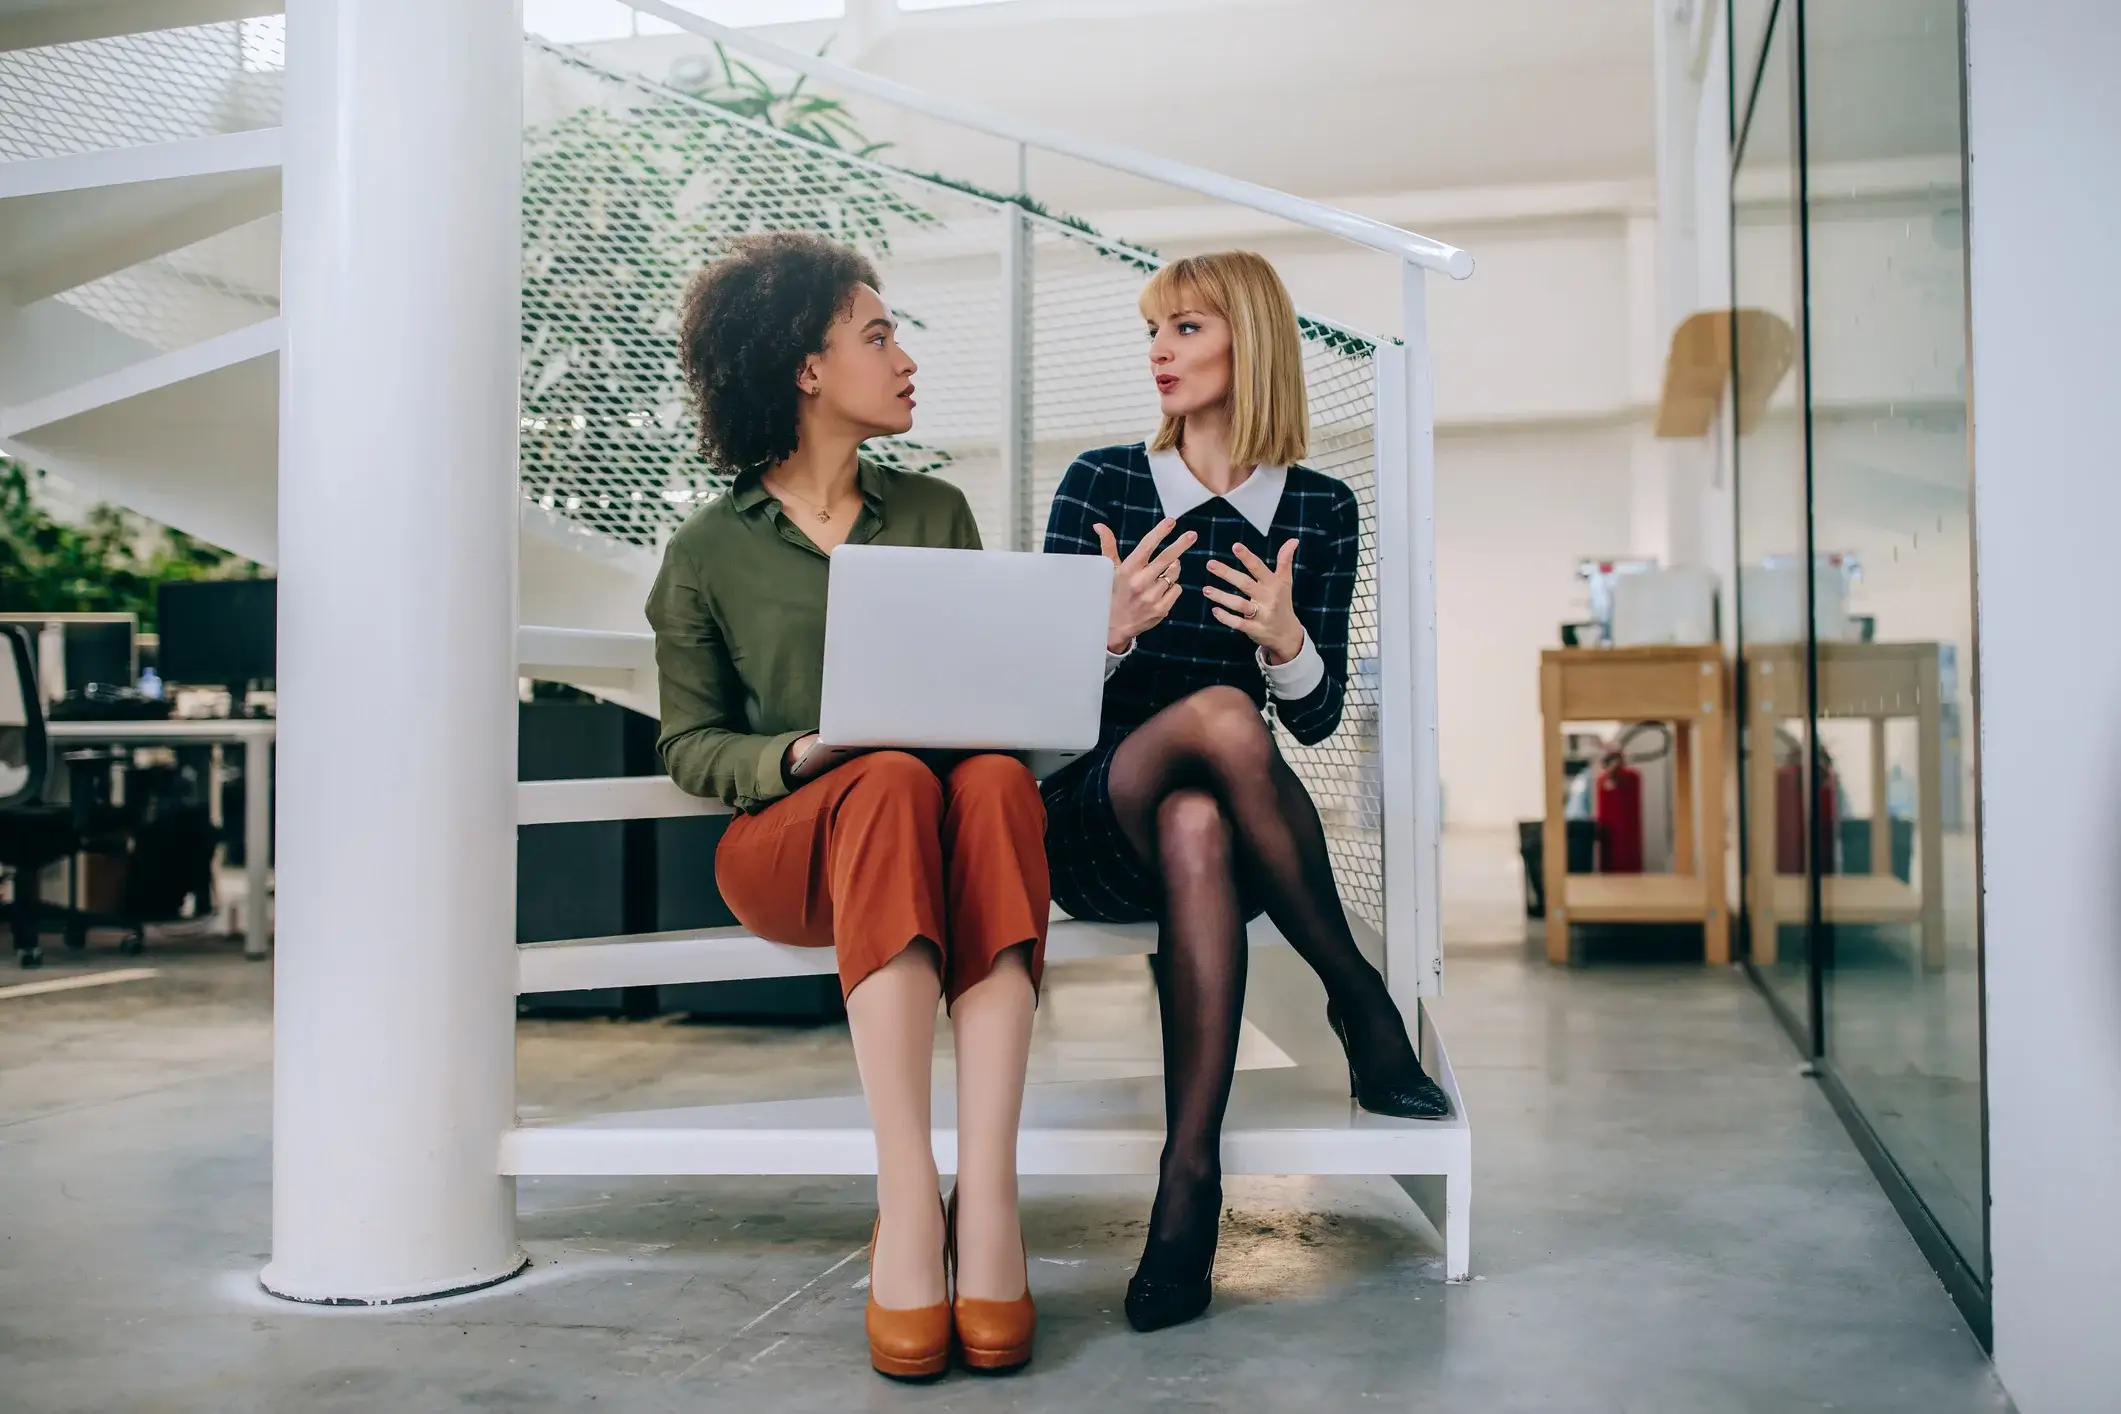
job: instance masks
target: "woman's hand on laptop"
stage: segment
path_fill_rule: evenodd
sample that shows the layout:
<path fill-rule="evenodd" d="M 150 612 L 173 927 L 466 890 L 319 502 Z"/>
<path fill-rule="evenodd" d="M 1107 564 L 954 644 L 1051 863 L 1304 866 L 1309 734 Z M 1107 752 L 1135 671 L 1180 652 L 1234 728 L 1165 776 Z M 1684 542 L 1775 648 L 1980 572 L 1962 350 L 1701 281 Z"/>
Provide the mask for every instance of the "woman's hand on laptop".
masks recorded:
<path fill-rule="evenodd" d="M 800 738 L 790 745 L 784 755 L 784 775 L 791 779 L 805 779 L 808 773 L 803 769 L 806 764 L 805 758 L 818 743 L 819 733 L 811 733 Z"/>
<path fill-rule="evenodd" d="M 1125 558 L 1120 556 L 1113 531 L 1101 522 L 1093 527 L 1104 555 L 1115 567 L 1106 651 L 1115 655 L 1126 652 L 1137 636 L 1164 620 L 1182 593 L 1178 578 L 1178 558 L 1198 540 L 1195 532 L 1187 531 L 1158 553 L 1158 547 L 1175 527 L 1175 521 L 1167 518 L 1159 522 Z"/>

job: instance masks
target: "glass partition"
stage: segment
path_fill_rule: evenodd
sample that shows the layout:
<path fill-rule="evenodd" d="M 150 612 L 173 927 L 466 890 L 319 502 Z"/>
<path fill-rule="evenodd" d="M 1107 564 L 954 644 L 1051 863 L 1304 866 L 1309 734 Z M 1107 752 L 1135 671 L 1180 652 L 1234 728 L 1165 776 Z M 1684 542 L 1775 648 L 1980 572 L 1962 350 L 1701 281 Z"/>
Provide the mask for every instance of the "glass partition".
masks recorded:
<path fill-rule="evenodd" d="M 1939 1274 L 1983 1339 L 1989 1325 L 1974 653 L 1975 649 L 1960 0 L 1729 0 L 1737 140 L 1732 168 L 1732 404 L 1735 421 L 1740 834 L 1747 960 Z"/>
<path fill-rule="evenodd" d="M 1909 1186 L 1971 1272 L 1985 1271 L 1978 867 L 1974 812 L 1972 490 L 1967 411 L 1966 290 L 1958 0 L 1804 0 L 1813 536 L 1851 564 L 1843 597 L 1819 602 L 1816 621 L 1821 802 L 1832 801 L 1831 849 L 1820 849 L 1820 952 L 1825 1061 Z"/>

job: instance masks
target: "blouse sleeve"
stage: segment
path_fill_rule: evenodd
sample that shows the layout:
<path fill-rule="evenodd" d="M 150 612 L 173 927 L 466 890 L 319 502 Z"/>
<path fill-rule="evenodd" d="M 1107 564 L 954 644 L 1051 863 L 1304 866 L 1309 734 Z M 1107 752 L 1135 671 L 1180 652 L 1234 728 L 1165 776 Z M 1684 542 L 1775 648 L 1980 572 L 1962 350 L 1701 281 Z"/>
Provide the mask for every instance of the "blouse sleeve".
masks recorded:
<path fill-rule="evenodd" d="M 1100 465 L 1084 457 L 1075 460 L 1064 475 L 1052 501 L 1044 543 L 1045 553 L 1076 554 L 1102 554 L 1102 548 L 1092 528 L 1099 523 L 1110 523 L 1110 513 L 1098 503 L 1096 483 Z"/>
<path fill-rule="evenodd" d="M 645 610 L 654 632 L 660 696 L 659 754 L 670 777 L 689 794 L 714 798 L 748 811 L 791 792 L 783 765 L 787 748 L 806 731 L 768 735 L 752 732 L 745 719 L 743 687 L 722 633 L 694 578 L 696 568 L 681 537 L 671 540 Z"/>
<path fill-rule="evenodd" d="M 1099 465 L 1085 457 L 1075 460 L 1064 475 L 1051 506 L 1044 545 L 1045 553 L 1070 554 L 1103 554 L 1103 548 L 1095 536 L 1094 526 L 1099 523 L 1111 524 L 1111 514 L 1098 503 L 1096 483 Z M 1123 652 L 1116 654 L 1106 651 L 1103 676 L 1109 681 L 1134 650 L 1131 642 Z"/>
<path fill-rule="evenodd" d="M 1299 744 L 1310 745 L 1323 741 L 1338 728 L 1344 706 L 1350 614 L 1359 552 L 1359 508 L 1353 493 L 1337 482 L 1326 520 L 1327 533 L 1316 545 L 1299 548 L 1293 588 L 1294 610 L 1322 659 L 1326 672 L 1315 688 L 1299 699 L 1274 701 L 1275 717 Z"/>

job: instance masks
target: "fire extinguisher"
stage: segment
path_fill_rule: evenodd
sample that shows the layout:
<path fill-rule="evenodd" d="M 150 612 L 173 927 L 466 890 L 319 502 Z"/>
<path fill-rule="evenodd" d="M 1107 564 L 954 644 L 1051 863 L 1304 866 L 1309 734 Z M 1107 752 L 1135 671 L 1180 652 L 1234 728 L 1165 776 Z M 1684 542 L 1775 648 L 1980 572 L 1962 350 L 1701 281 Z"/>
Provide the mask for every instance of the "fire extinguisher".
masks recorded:
<path fill-rule="evenodd" d="M 1605 758 L 1594 785 L 1594 817 L 1598 825 L 1598 872 L 1612 874 L 1640 874 L 1644 866 L 1642 777 L 1617 750 Z"/>
<path fill-rule="evenodd" d="M 1777 732 L 1780 759 L 1775 770 L 1775 856 L 1778 875 L 1804 874 L 1806 865 L 1802 754 L 1804 745 L 1786 734 Z M 1834 873 L 1835 855 L 1833 847 L 1838 817 L 1838 792 L 1833 762 L 1822 746 L 1819 755 L 1819 772 L 1816 784 L 1813 829 L 1822 874 Z"/>
<path fill-rule="evenodd" d="M 1640 734 L 1665 731 L 1661 724 L 1644 722 L 1628 729 L 1607 749 L 1594 782 L 1593 809 L 1598 841 L 1598 873 L 1638 874 L 1644 871 L 1645 835 L 1642 774 L 1628 761 L 1627 746 Z"/>

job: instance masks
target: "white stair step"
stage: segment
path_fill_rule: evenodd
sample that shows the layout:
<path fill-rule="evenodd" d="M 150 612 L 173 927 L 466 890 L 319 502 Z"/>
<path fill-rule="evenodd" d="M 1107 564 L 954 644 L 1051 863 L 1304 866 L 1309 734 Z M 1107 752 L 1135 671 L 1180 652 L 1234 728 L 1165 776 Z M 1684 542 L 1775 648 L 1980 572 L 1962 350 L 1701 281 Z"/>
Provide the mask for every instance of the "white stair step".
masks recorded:
<path fill-rule="evenodd" d="M 281 130 L 259 130 L 0 164 L 0 279 L 15 304 L 26 304 L 218 234 L 276 211 L 280 205 Z"/>
<path fill-rule="evenodd" d="M 625 632 L 525 625 L 518 630 L 519 674 L 536 679 L 567 682 L 591 690 L 641 693 L 652 689 L 655 680 L 654 639 L 648 632 Z M 664 811 L 651 813 L 669 814 L 689 812 Z M 629 818 L 618 816 L 601 816 L 596 818 Z"/>
<path fill-rule="evenodd" d="M 869 1174 L 875 1171 L 875 1144 L 862 1098 L 855 1096 L 635 1112 L 516 1128 L 502 1140 L 501 1172 L 511 1175 L 770 1175 Z M 1226 1174 L 1427 1175 L 1463 1172 L 1470 1165 L 1470 1136 L 1451 1070 L 1439 1044 L 1432 1049 L 1431 1071 L 1453 1099 L 1453 1117 L 1438 1121 L 1402 1120 L 1363 1112 L 1349 1099 L 1345 1067 L 1329 1064 L 1242 1071 L 1236 1078 L 1225 1127 L 1223 1159 Z M 1162 1080 L 1151 1077 L 1027 1086 L 1019 1153 L 1020 1172 L 1045 1175 L 1154 1174 L 1164 1137 Z M 952 1173 L 956 1162 L 955 1100 L 946 1088 L 934 1096 L 934 1142 L 939 1168 Z"/>
<path fill-rule="evenodd" d="M 280 320 L 272 317 L 225 335 L 154 357 L 28 402 L 0 409 L 0 443 L 54 472 L 94 497 L 106 499 L 265 564 L 276 562 Z"/>
<path fill-rule="evenodd" d="M 765 941 L 739 926 L 529 944 L 518 947 L 518 994 L 831 974 L 837 970 L 832 949 L 795 947 Z M 1154 924 L 1108 924 L 1061 918 L 1050 924 L 1046 957 L 1049 963 L 1092 958 L 1147 955 L 1156 947 Z M 1252 946 L 1274 946 L 1284 941 L 1270 923 L 1261 918 L 1250 927 Z"/>
<path fill-rule="evenodd" d="M 520 782 L 518 790 L 518 825 L 525 826 L 588 821 L 609 821 L 731 814 L 731 808 L 721 801 L 689 795 L 665 776 L 632 776 Z"/>

